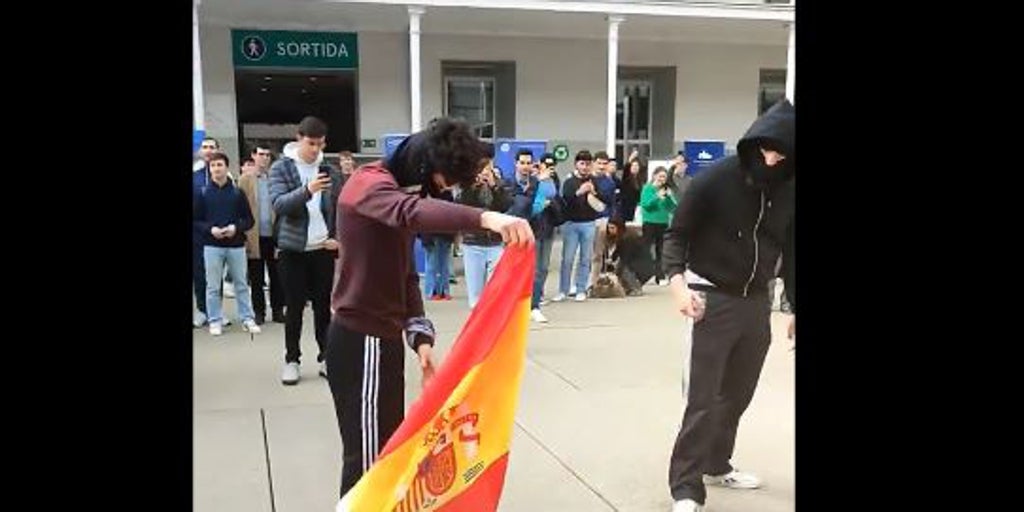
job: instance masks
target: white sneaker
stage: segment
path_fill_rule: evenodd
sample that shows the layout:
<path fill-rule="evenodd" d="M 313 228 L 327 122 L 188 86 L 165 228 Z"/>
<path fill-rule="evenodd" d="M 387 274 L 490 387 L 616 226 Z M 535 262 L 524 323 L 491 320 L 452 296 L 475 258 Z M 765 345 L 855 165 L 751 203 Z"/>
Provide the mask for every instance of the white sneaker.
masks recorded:
<path fill-rule="evenodd" d="M 219 336 L 223 334 L 223 329 L 220 323 L 215 322 L 209 324 L 209 332 L 211 336 Z"/>
<path fill-rule="evenodd" d="M 571 286 L 569 290 L 569 295 L 576 295 L 577 293 L 577 287 L 575 286 Z"/>
<path fill-rule="evenodd" d="M 565 293 L 559 293 L 550 300 L 553 302 L 560 302 L 564 301 L 567 298 Z"/>
<path fill-rule="evenodd" d="M 201 311 L 196 311 L 193 318 L 193 324 L 194 328 L 200 328 L 207 324 L 207 316 Z"/>
<path fill-rule="evenodd" d="M 693 500 L 689 499 L 683 499 L 685 500 L 675 501 L 671 512 L 699 512 L 703 510 L 703 506 L 699 504 Z"/>
<path fill-rule="evenodd" d="M 298 383 L 300 379 L 300 374 L 299 365 L 296 361 L 291 363 L 286 363 L 284 366 L 281 379 L 283 384 L 288 385 L 294 385 Z"/>
<path fill-rule="evenodd" d="M 669 285 L 669 281 L 667 279 L 663 279 L 658 281 L 658 286 L 667 286 Z"/>
<path fill-rule="evenodd" d="M 543 315 L 540 309 L 533 309 L 531 312 L 531 319 L 536 322 L 541 323 L 547 323 L 548 319 Z"/>
<path fill-rule="evenodd" d="M 726 474 L 718 476 L 704 475 L 703 480 L 706 485 L 718 486 L 736 489 L 756 489 L 761 486 L 761 482 L 759 478 L 752 474 L 734 470 Z"/>
<path fill-rule="evenodd" d="M 261 330 L 260 326 L 256 324 L 255 320 L 251 319 L 243 320 L 242 326 L 244 330 L 253 334 L 260 334 Z"/>
<path fill-rule="evenodd" d="M 575 299 L 578 302 L 582 302 L 586 300 L 587 299 L 587 295 L 585 292 L 581 292 L 576 294 Z"/>
<path fill-rule="evenodd" d="M 229 298 L 235 298 L 235 294 L 233 285 L 227 284 L 224 286 L 223 293 L 224 297 Z"/>
<path fill-rule="evenodd" d="M 319 375 L 324 378 L 327 378 L 328 376 L 327 372 L 326 361 L 321 361 L 319 364 Z"/>

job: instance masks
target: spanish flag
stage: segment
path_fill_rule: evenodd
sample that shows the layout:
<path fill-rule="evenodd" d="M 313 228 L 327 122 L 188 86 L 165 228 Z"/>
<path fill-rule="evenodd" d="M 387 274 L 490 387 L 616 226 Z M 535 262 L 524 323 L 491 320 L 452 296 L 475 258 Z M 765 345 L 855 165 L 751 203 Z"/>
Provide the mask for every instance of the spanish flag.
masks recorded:
<path fill-rule="evenodd" d="M 445 360 L 370 469 L 337 505 L 337 512 L 496 511 L 503 486 L 521 378 L 523 373 L 535 259 L 534 245 L 527 247 L 506 249 L 483 293 Z"/>

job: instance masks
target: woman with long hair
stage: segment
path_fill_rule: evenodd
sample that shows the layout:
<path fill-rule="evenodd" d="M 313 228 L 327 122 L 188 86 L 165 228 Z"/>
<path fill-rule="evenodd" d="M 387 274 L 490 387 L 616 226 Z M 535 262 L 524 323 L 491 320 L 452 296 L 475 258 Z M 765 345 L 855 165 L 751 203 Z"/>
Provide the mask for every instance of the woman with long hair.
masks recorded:
<path fill-rule="evenodd" d="M 662 267 L 662 258 L 664 235 L 668 227 L 670 219 L 677 205 L 676 200 L 668 185 L 668 173 L 666 168 L 659 166 L 654 173 L 652 182 L 645 185 L 642 192 L 640 201 L 643 221 L 642 225 L 643 235 L 648 244 L 654 251 L 655 275 L 656 280 L 659 285 L 666 285 L 668 281 L 664 277 L 664 271 Z"/>
<path fill-rule="evenodd" d="M 624 168 L 623 175 L 621 179 L 618 210 L 623 221 L 630 222 L 634 221 L 636 209 L 640 201 L 641 191 L 647 181 L 647 163 L 640 158 L 638 153 L 635 149 L 630 155 Z"/>

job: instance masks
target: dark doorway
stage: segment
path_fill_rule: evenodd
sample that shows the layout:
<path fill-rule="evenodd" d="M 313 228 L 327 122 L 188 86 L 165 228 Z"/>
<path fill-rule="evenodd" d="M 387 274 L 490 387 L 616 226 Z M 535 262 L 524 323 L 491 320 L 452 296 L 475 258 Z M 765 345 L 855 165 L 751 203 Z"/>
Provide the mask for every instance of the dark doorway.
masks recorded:
<path fill-rule="evenodd" d="M 355 71 L 338 71 L 334 72 L 235 70 L 235 80 L 240 150 L 243 154 L 248 154 L 250 145 L 256 142 L 269 145 L 277 155 L 285 143 L 295 139 L 295 127 L 304 116 L 311 115 L 318 117 L 327 123 L 328 129 L 326 153 L 335 153 L 345 150 L 358 152 L 357 113 L 357 75 Z"/>

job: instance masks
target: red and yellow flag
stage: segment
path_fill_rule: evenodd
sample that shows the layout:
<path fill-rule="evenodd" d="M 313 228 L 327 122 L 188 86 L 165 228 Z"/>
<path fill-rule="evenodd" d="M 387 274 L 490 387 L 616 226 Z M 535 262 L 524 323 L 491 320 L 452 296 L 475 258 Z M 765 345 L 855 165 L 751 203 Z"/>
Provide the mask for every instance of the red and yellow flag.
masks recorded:
<path fill-rule="evenodd" d="M 507 248 L 474 309 L 444 362 L 368 471 L 337 505 L 337 512 L 409 512 L 426 510 L 482 512 L 496 510 L 503 486 L 521 378 L 523 372 L 535 259 L 533 245 L 525 248 Z"/>

